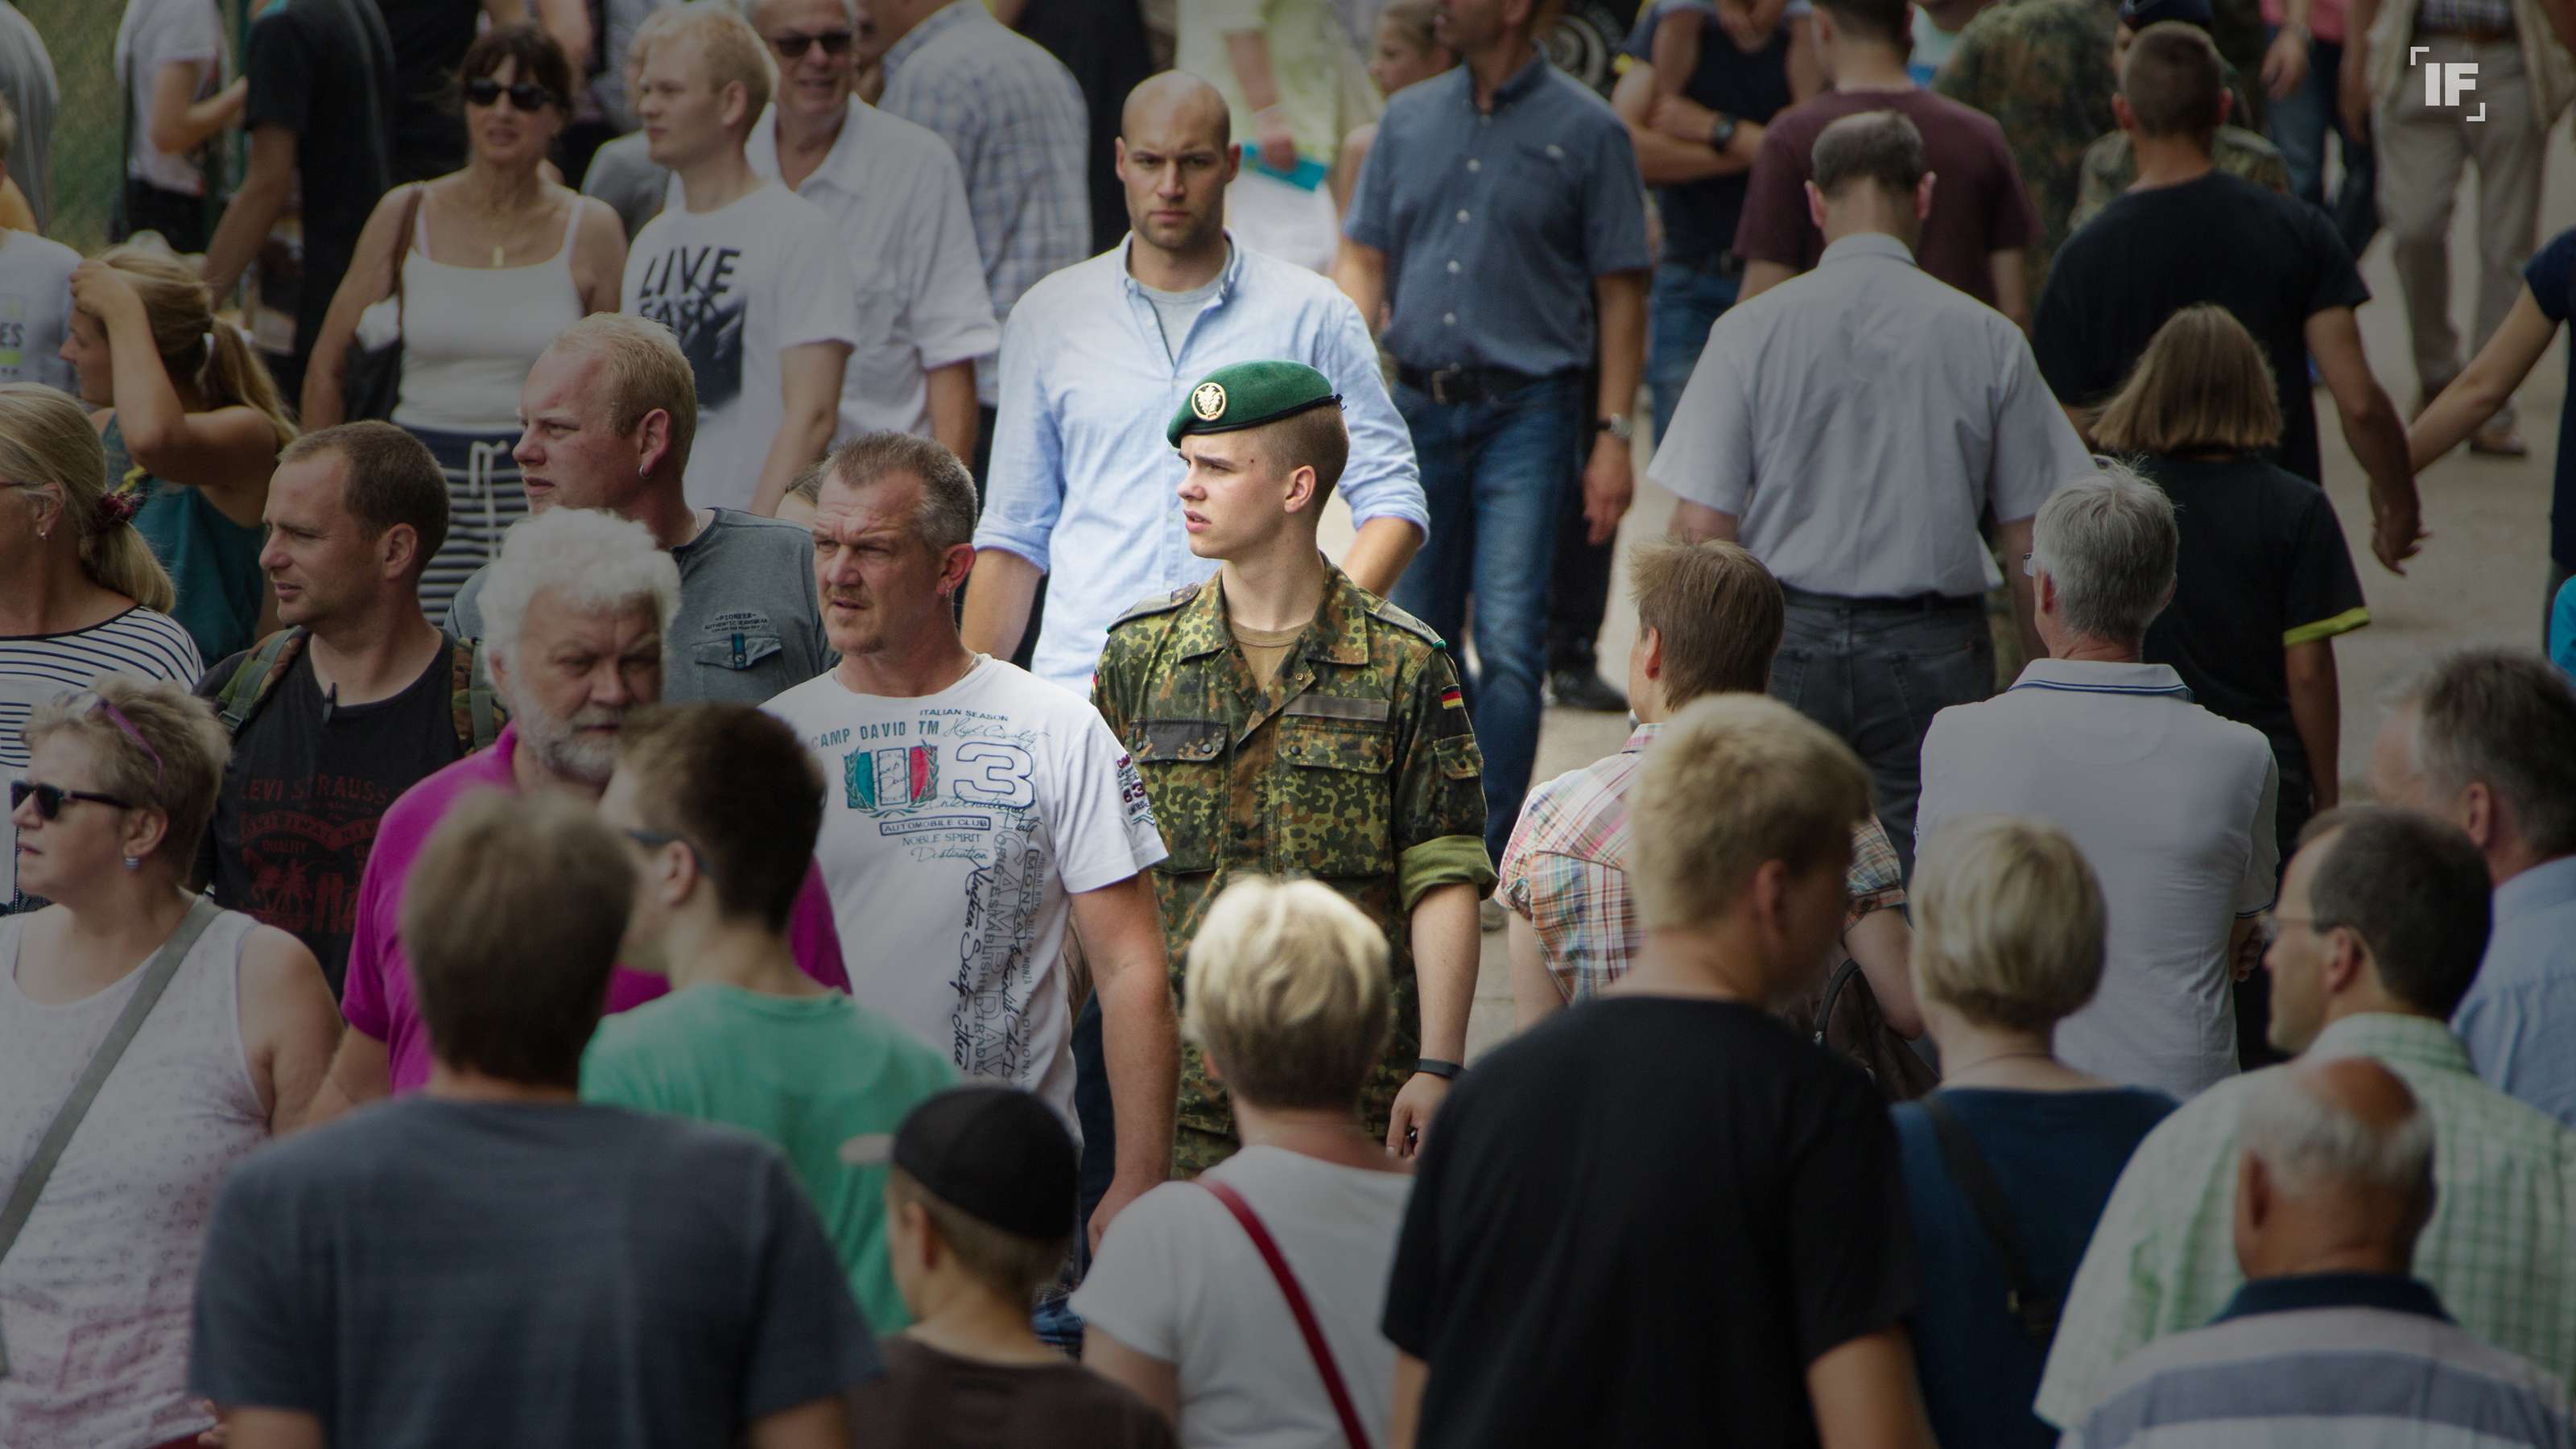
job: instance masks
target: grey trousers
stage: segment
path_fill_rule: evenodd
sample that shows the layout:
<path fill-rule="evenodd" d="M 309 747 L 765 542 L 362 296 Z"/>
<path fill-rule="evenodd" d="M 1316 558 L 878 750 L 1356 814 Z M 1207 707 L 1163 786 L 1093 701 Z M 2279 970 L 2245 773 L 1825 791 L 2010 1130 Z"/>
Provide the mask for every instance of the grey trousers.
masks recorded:
<path fill-rule="evenodd" d="M 2498 329 L 2523 287 L 2521 272 L 2535 247 L 2547 118 L 2538 115 L 2520 48 L 2515 42 L 2470 43 L 2455 37 L 2423 35 L 2413 43 L 2427 47 L 2423 65 L 2469 60 L 2477 65 L 2476 86 L 2457 109 L 2427 108 L 2421 68 L 2407 69 L 2395 94 L 2378 101 L 2373 120 L 2379 203 L 2410 325 L 2413 356 L 2422 397 L 2431 399 L 2456 378 L 2465 365 L 2451 310 L 2450 232 L 2456 193 L 2471 164 L 2477 171 L 2478 232 L 2473 345 L 2482 348 Z M 2490 426 L 2509 427 L 2516 416 L 2509 401 Z M 2481 102 L 2486 107 L 2483 121 L 2467 120 Z"/>

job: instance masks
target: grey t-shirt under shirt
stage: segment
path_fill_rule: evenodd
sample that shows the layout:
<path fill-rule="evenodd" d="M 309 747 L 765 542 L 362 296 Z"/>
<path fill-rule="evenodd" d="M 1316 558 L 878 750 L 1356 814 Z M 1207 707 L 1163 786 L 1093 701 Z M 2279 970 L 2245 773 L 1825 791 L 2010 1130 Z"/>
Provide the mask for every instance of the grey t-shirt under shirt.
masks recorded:
<path fill-rule="evenodd" d="M 622 1449 L 694 1449 L 735 1442 L 750 1422 L 855 1389 L 880 1373 L 880 1358 L 814 1211 L 785 1163 L 767 1143 L 732 1129 L 586 1104 L 453 1102 L 415 1095 L 267 1147 L 235 1169 L 218 1200 L 197 1282 L 190 1389 L 223 1405 L 304 1412 L 320 1419 L 327 1442 L 387 1449 L 615 1444 Z"/>
<path fill-rule="evenodd" d="M 681 604 L 667 632 L 662 699 L 672 703 L 706 701 L 760 704 L 831 669 L 837 662 L 824 633 L 816 597 L 810 531 L 801 525 L 727 509 L 714 509 L 712 520 L 693 540 L 672 551 L 681 579 Z M 480 596 L 489 574 L 488 566 L 465 581 L 452 603 L 445 627 L 459 639 L 483 638 Z"/>
<path fill-rule="evenodd" d="M 1225 273 L 1222 269 L 1202 286 L 1183 291 L 1165 291 L 1138 283 L 1139 288 L 1155 310 L 1168 358 L 1175 362 L 1194 321 L 1223 282 Z"/>

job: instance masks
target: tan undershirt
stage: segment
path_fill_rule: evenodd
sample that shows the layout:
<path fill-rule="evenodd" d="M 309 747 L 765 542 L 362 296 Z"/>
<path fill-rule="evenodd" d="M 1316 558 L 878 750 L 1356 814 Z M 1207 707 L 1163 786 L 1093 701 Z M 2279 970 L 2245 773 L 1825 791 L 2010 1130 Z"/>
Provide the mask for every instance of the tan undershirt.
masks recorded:
<path fill-rule="evenodd" d="M 1266 687 L 1277 679 L 1287 654 L 1306 629 L 1306 624 L 1282 630 L 1258 630 L 1236 623 L 1229 623 L 1232 635 L 1257 680 Z"/>

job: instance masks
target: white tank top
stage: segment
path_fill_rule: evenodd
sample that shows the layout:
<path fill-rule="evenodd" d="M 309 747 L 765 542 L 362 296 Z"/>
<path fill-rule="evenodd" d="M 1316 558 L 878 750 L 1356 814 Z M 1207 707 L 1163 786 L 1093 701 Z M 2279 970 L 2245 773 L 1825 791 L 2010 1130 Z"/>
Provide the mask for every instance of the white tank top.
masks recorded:
<path fill-rule="evenodd" d="M 403 267 L 403 366 L 398 400 L 391 421 L 407 427 L 481 435 L 518 434 L 516 417 L 523 381 L 548 344 L 584 315 L 571 264 L 583 206 L 577 197 L 559 249 L 551 259 L 526 266 L 494 269 L 457 266 L 434 261 L 428 256 L 427 203 L 418 209 L 414 247 L 406 252 Z"/>
<path fill-rule="evenodd" d="M 152 1445 L 206 1425 L 186 1388 L 194 1282 L 215 1197 L 228 1169 L 269 1136 L 239 1027 L 238 961 L 253 918 L 227 910 L 201 936 L 95 1099 L 0 1268 L 0 1322 L 11 1370 L 0 1382 L 0 1446 Z M 18 986 L 24 917 L 0 918 L 0 1193 L 16 1179 L 59 1106 L 142 979 L 141 969 L 80 1001 L 41 1006 Z"/>

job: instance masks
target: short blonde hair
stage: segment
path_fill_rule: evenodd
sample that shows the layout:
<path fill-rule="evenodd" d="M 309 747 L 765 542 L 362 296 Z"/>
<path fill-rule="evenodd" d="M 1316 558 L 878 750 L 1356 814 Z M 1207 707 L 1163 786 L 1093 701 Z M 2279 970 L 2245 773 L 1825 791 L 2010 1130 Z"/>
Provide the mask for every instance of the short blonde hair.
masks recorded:
<path fill-rule="evenodd" d="M 719 93 L 732 84 L 742 84 L 746 92 L 746 111 L 736 139 L 747 136 L 776 90 L 776 72 L 766 43 L 739 11 L 725 0 L 693 0 L 672 13 L 672 18 L 655 30 L 653 44 L 694 44 L 711 89 Z"/>
<path fill-rule="evenodd" d="M 693 448 L 698 406 L 693 369 L 668 326 L 658 321 L 622 312 L 602 312 L 589 315 L 561 332 L 548 348 L 599 360 L 604 374 L 606 414 L 610 428 L 621 437 L 631 435 L 651 411 L 663 410 L 669 416 L 669 447 L 656 475 L 676 478 L 684 472 Z"/>
<path fill-rule="evenodd" d="M 2082 1008 L 2096 993 L 2105 963 L 2106 906 L 2098 877 L 2071 838 L 2052 824 L 2032 818 L 1987 813 L 1946 822 L 1923 843 L 1909 891 L 1914 937 L 1911 966 L 1915 992 L 1982 1026 L 2041 1032 Z"/>
<path fill-rule="evenodd" d="M 1185 979 L 1185 1029 L 1215 1060 L 1232 1094 L 1254 1105 L 1282 1109 L 1349 1109 L 1381 1054 L 1394 1022 L 1388 939 L 1366 915 L 1330 887 L 1312 880 L 1281 881 L 1256 875 L 1231 884 L 1212 904 L 1189 948 Z"/>
<path fill-rule="evenodd" d="M 99 768 L 98 790 L 164 815 L 166 831 L 151 858 L 176 863 L 183 871 L 193 865 L 214 809 L 230 750 L 230 739 L 208 703 L 177 683 L 113 674 L 34 709 L 21 735 L 31 754 L 46 738 L 69 734 L 89 749 Z M 117 714 L 141 736 L 141 743 L 118 723 Z M 98 707 L 101 699 L 117 713 Z"/>
<path fill-rule="evenodd" d="M 1764 696 L 1731 694 L 1700 699 L 1670 720 L 1649 750 L 1630 800 L 1634 843 L 1631 875 L 1643 926 L 1650 930 L 1698 927 L 1730 915 L 1762 865 L 1777 859 L 1796 877 L 1848 858 L 1854 828 L 1872 812 L 1869 773 L 1846 744 L 1787 705 Z"/>
<path fill-rule="evenodd" d="M 2090 430 L 2100 448 L 2112 454 L 2168 455 L 2203 449 L 2257 450 L 2274 447 L 2284 431 L 2274 374 L 2252 334 L 2223 306 L 2200 303 L 2178 311 L 2158 328 L 2117 392 L 2097 410 Z"/>

